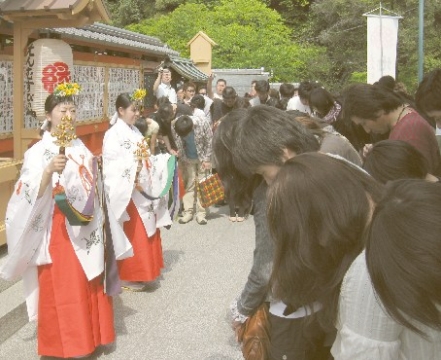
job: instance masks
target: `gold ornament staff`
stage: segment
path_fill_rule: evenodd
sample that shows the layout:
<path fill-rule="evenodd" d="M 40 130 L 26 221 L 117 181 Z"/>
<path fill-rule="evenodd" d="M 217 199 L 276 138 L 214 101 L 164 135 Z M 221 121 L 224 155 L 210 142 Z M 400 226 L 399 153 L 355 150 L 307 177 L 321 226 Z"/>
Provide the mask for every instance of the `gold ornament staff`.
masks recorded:
<path fill-rule="evenodd" d="M 69 116 L 63 116 L 60 123 L 56 127 L 57 130 L 52 135 L 58 139 L 54 143 L 59 146 L 59 154 L 65 155 L 65 148 L 71 146 L 71 141 L 77 138 L 75 132 L 75 128 L 73 124 L 73 119 Z"/>

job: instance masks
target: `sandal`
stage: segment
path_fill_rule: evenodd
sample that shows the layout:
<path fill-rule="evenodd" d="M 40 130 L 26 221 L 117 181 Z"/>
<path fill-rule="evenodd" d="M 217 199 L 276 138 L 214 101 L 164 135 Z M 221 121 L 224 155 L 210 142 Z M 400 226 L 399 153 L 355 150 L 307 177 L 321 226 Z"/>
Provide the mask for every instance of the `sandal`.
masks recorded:
<path fill-rule="evenodd" d="M 242 222 L 246 219 L 243 217 L 237 217 L 236 220 L 238 222 Z"/>
<path fill-rule="evenodd" d="M 146 285 L 140 282 L 133 282 L 125 281 L 121 281 L 121 288 L 124 290 L 135 292 L 141 292 L 145 290 Z"/>
<path fill-rule="evenodd" d="M 237 218 L 236 220 L 236 216 L 232 217 L 234 216 L 230 216 L 229 219 L 231 222 L 236 222 Z"/>

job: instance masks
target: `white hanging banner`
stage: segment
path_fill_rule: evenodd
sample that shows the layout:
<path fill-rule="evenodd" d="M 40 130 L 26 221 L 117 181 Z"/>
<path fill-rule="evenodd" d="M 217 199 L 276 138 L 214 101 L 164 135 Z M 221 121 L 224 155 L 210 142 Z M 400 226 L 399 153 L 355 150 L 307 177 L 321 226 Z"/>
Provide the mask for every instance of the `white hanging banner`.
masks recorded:
<path fill-rule="evenodd" d="M 372 15 L 367 15 L 367 82 L 371 84 L 379 80 L 382 76 L 389 75 L 396 78 L 396 63 L 397 47 L 398 25 L 398 20 L 402 17 L 398 16 Z"/>

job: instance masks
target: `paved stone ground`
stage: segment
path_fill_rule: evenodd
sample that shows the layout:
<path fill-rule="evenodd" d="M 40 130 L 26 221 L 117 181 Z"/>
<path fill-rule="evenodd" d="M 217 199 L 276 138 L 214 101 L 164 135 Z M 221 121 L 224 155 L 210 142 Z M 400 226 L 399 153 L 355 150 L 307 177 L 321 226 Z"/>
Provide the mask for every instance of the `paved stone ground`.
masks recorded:
<path fill-rule="evenodd" d="M 96 359 L 197 360 L 240 360 L 242 356 L 230 327 L 229 306 L 231 301 L 240 291 L 246 280 L 250 268 L 254 246 L 254 225 L 252 217 L 242 223 L 230 223 L 227 217 L 227 206 L 217 209 L 212 207 L 207 226 L 198 225 L 195 221 L 185 224 L 174 224 L 170 230 L 162 230 L 163 249 L 166 266 L 161 279 L 147 291 L 142 293 L 125 292 L 114 299 L 115 321 L 117 336 L 116 344 L 104 349 L 100 348 L 90 359 Z M 0 359 L 23 360 L 51 360 L 55 358 L 36 356 L 36 331 L 34 323 L 29 323 L 0 345 Z"/>

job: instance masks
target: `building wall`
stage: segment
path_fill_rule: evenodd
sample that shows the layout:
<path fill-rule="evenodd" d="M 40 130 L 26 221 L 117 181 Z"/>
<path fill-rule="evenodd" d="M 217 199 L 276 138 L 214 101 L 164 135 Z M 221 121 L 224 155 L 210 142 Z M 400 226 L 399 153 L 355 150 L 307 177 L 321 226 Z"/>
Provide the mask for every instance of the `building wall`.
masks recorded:
<path fill-rule="evenodd" d="M 145 74 L 152 71 L 159 63 L 112 56 L 97 56 L 93 54 L 74 52 L 74 63 L 73 80 L 79 83 L 82 87 L 82 91 L 78 98 L 77 113 L 78 118 L 77 135 L 95 155 L 101 154 L 102 142 L 105 132 L 109 126 L 109 120 L 115 111 L 115 100 L 119 93 L 130 92 L 142 86 Z M 13 59 L 12 55 L 0 54 L 0 206 L 0 245 L 5 244 L 6 240 L 4 219 L 7 205 L 20 171 L 22 159 L 13 159 L 13 107 L 12 100 L 13 78 L 12 69 Z M 24 127 L 32 140 L 30 146 L 39 140 L 39 122 L 30 115 L 25 115 Z M 26 96 L 26 87 L 24 83 L 23 90 Z M 25 103 L 22 109 L 25 113 Z"/>
<path fill-rule="evenodd" d="M 190 55 L 197 68 L 203 72 L 208 75 L 211 73 L 212 59 L 212 45 L 205 39 L 202 36 L 198 36 L 190 45 Z"/>
<path fill-rule="evenodd" d="M 243 96 L 250 91 L 251 87 L 251 82 L 254 80 L 268 80 L 269 75 L 270 74 L 260 70 L 246 69 L 213 69 L 212 71 L 216 76 L 213 82 L 213 92 L 216 93 L 216 83 L 218 79 L 222 79 L 226 80 L 228 86 L 232 86 L 236 91 L 239 96 Z"/>

